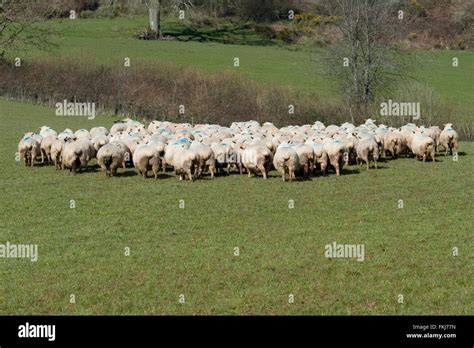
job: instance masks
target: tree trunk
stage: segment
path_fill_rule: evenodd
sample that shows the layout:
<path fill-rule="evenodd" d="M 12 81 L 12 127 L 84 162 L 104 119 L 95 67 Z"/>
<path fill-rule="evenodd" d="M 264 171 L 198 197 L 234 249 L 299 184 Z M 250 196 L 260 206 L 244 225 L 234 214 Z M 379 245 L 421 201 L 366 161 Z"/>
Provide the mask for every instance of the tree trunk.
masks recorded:
<path fill-rule="evenodd" d="M 161 25 L 161 0 L 158 0 L 158 4 L 157 19 L 157 31 L 159 39 L 162 39 L 163 35 L 162 36 Z"/>
<path fill-rule="evenodd" d="M 162 38 L 161 27 L 161 0 L 152 0 L 150 1 L 149 12 L 149 26 L 151 31 L 154 38 Z"/>

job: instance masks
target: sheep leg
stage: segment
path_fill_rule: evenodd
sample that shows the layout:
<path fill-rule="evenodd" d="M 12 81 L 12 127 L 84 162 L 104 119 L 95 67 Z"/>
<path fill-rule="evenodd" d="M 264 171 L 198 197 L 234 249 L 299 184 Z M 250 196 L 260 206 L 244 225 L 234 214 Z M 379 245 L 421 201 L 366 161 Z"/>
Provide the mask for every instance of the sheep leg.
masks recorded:
<path fill-rule="evenodd" d="M 281 169 L 278 169 L 279 174 L 282 176 L 282 181 L 285 182 L 285 170 L 283 168 L 279 168 Z M 290 179 L 291 181 L 291 176 Z"/>
<path fill-rule="evenodd" d="M 266 170 L 264 166 L 262 165 L 261 165 L 257 167 L 262 174 L 264 179 L 267 179 Z"/>
<path fill-rule="evenodd" d="M 193 177 L 192 172 L 189 168 L 189 170 L 187 170 L 188 177 L 190 181 L 193 181 Z"/>
<path fill-rule="evenodd" d="M 162 165 L 161 163 L 162 167 L 162 172 L 165 173 L 166 173 L 166 170 L 167 164 L 164 159 L 163 157 L 162 161 Z"/>
<path fill-rule="evenodd" d="M 212 164 L 211 166 L 210 164 L 209 169 L 211 176 L 211 178 L 214 178 L 214 174 L 215 168 Z"/>
<path fill-rule="evenodd" d="M 152 169 L 154 176 L 155 180 L 158 179 L 159 167 L 159 163 L 156 163 L 158 164 L 154 164 L 152 167 Z"/>

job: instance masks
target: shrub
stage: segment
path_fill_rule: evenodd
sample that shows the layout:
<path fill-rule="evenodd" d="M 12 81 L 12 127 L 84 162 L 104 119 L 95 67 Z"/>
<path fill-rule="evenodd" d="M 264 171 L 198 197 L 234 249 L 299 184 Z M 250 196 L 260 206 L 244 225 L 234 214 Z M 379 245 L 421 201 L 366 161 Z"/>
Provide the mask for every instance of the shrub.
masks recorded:
<path fill-rule="evenodd" d="M 280 125 L 310 123 L 314 122 L 317 115 L 320 119 L 334 115 L 346 115 L 336 106 L 323 105 L 314 95 L 301 94 L 300 90 L 265 85 L 246 79 L 235 73 L 228 72 L 209 76 L 204 73 L 194 69 L 156 63 L 137 63 L 127 69 L 96 65 L 94 60 L 86 59 L 81 60 L 63 59 L 59 62 L 45 59 L 24 63 L 22 69 L 15 69 L 12 64 L 0 64 L 0 73 L 3 77 L 0 83 L 0 94 L 7 97 L 50 105 L 65 99 L 95 102 L 99 110 L 151 119 L 165 119 L 185 122 L 192 116 L 195 122 L 206 122 L 227 125 L 235 121 L 253 119 L 260 122 L 271 121 Z M 185 104 L 187 113 L 185 119 L 178 114 L 178 107 Z M 295 105 L 296 111 L 295 115 L 288 115 L 289 104 Z"/>

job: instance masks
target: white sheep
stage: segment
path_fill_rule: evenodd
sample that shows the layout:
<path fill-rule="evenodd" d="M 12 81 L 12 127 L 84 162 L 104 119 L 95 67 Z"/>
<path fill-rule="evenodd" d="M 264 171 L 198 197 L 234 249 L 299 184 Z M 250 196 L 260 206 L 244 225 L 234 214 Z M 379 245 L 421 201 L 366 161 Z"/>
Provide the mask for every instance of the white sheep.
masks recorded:
<path fill-rule="evenodd" d="M 189 180 L 193 182 L 194 177 L 198 170 L 199 162 L 199 157 L 196 151 L 190 149 L 188 143 L 182 142 L 174 146 L 172 150 L 173 152 L 170 164 L 174 167 L 174 170 L 177 175 L 179 175 L 179 179 L 183 180 L 187 174 L 189 179 Z M 166 152 L 165 155 L 166 158 Z"/>
<path fill-rule="evenodd" d="M 43 155 L 42 155 L 40 142 L 39 142 L 34 133 L 26 133 L 19 142 L 18 147 L 18 151 L 21 158 L 25 161 L 25 165 L 33 167 L 35 159 L 39 156 L 42 156 L 42 163 L 44 160 Z"/>
<path fill-rule="evenodd" d="M 51 133 L 48 135 L 44 136 L 40 147 L 41 147 L 42 157 L 46 159 L 47 163 L 52 163 L 51 148 L 54 142 L 57 141 L 56 135 L 54 135 Z"/>
<path fill-rule="evenodd" d="M 370 165 L 370 161 L 373 161 L 376 169 L 377 167 L 377 162 L 379 158 L 379 148 L 377 142 L 372 138 L 364 138 L 359 141 L 356 148 L 357 158 L 358 163 L 363 164 L 364 161 L 367 165 L 367 170 L 369 170 Z"/>
<path fill-rule="evenodd" d="M 288 144 L 282 144 L 277 147 L 277 149 L 273 158 L 273 164 L 275 168 L 281 176 L 284 183 L 286 174 L 288 173 L 289 179 L 291 182 L 295 177 L 295 173 L 299 168 L 300 163 L 298 155 L 294 148 Z"/>
<path fill-rule="evenodd" d="M 51 146 L 50 155 L 51 155 L 51 159 L 54 164 L 56 169 L 61 169 L 62 165 L 62 154 L 64 149 L 65 143 L 64 141 L 56 139 L 54 142 Z"/>
<path fill-rule="evenodd" d="M 67 168 L 75 174 L 77 170 L 81 171 L 87 167 L 88 157 L 88 149 L 83 143 L 76 141 L 70 141 L 65 144 L 64 149 L 62 155 L 62 161 L 61 166 L 63 170 Z"/>
<path fill-rule="evenodd" d="M 159 151 L 151 145 L 145 144 L 140 144 L 136 149 L 133 156 L 133 162 L 135 167 L 139 173 L 143 178 L 147 178 L 149 168 L 151 168 L 153 172 L 155 179 L 159 178 L 158 177 L 158 173 L 160 164 L 160 155 Z"/>
<path fill-rule="evenodd" d="M 454 130 L 452 126 L 453 126 L 451 122 L 445 125 L 445 126 L 439 137 L 439 144 L 443 146 L 445 150 L 445 156 L 448 154 L 448 148 L 451 156 L 453 154 L 453 150 L 454 148 L 456 153 L 458 150 L 459 137 L 458 133 Z"/>
<path fill-rule="evenodd" d="M 400 156 L 404 151 L 405 141 L 404 137 L 400 131 L 396 130 L 391 130 L 385 134 L 384 143 L 384 151 L 386 156 L 391 156 L 392 158 L 396 158 Z"/>
<path fill-rule="evenodd" d="M 203 144 L 197 141 L 193 141 L 191 144 L 190 149 L 196 152 L 198 156 L 199 160 L 199 168 L 197 174 L 198 177 L 200 177 L 205 169 L 208 169 L 210 173 L 212 178 L 214 177 L 215 167 L 215 158 L 214 153 L 209 145 Z"/>
<path fill-rule="evenodd" d="M 97 161 L 101 169 L 105 176 L 109 176 L 111 177 L 116 175 L 117 169 L 121 166 L 125 169 L 124 158 L 126 152 L 123 146 L 122 148 L 120 143 L 108 143 L 103 146 L 98 150 L 97 155 Z"/>
<path fill-rule="evenodd" d="M 434 140 L 430 137 L 426 135 L 419 133 L 415 133 L 411 138 L 410 146 L 413 153 L 417 158 L 422 159 L 425 163 L 427 156 L 431 157 L 433 162 L 435 162 L 435 145 Z"/>
<path fill-rule="evenodd" d="M 242 153 L 242 163 L 248 171 L 248 176 L 250 177 L 252 172 L 260 171 L 262 174 L 264 179 L 267 179 L 269 170 L 271 165 L 273 161 L 273 155 L 266 145 L 258 144 L 256 145 L 246 146 Z"/>
<path fill-rule="evenodd" d="M 312 147 L 308 145 L 304 144 L 297 144 L 293 146 L 293 147 L 296 152 L 298 156 L 299 162 L 299 168 L 301 171 L 305 179 L 309 177 L 309 175 L 312 170 L 314 166 L 314 152 Z"/>
<path fill-rule="evenodd" d="M 347 151 L 342 142 L 338 140 L 330 139 L 325 139 L 323 146 L 328 156 L 329 162 L 334 168 L 337 176 L 341 174 L 343 168 L 344 162 L 344 155 Z"/>

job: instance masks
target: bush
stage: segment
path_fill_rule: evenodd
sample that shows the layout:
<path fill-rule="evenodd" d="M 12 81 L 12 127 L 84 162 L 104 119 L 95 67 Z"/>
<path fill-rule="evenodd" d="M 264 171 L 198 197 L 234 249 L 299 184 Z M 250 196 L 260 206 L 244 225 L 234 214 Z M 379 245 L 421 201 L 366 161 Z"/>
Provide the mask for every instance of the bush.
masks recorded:
<path fill-rule="evenodd" d="M 182 104 L 186 106 L 187 113 L 186 117 L 193 117 L 195 122 L 217 123 L 229 126 L 232 122 L 253 119 L 260 122 L 271 121 L 278 125 L 312 123 L 317 119 L 337 118 L 341 120 L 347 114 L 337 106 L 321 103 L 315 95 L 303 94 L 296 89 L 262 85 L 229 72 L 209 76 L 197 70 L 189 68 L 183 69 L 173 65 L 138 63 L 127 69 L 96 65 L 94 60 L 81 60 L 63 59 L 59 62 L 46 59 L 30 62 L 24 62 L 22 69 L 15 69 L 12 64 L 0 64 L 0 94 L 7 97 L 50 105 L 65 99 L 95 102 L 100 110 L 150 119 L 165 119 L 179 122 L 184 121 L 178 113 L 178 107 Z M 288 115 L 289 104 L 295 105 L 296 115 Z"/>
<path fill-rule="evenodd" d="M 85 10 L 80 13 L 80 18 L 87 19 L 96 17 L 95 16 L 95 12 L 93 11 L 87 10 Z"/>

